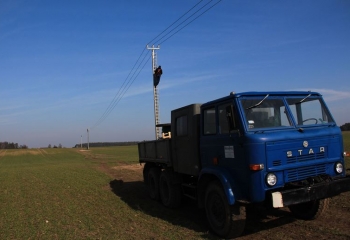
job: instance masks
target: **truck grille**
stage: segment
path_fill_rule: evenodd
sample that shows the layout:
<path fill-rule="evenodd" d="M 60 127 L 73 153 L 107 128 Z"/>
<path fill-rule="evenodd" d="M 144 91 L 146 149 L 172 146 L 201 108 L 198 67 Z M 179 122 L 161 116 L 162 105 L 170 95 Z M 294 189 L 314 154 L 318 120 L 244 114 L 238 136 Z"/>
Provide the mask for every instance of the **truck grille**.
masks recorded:
<path fill-rule="evenodd" d="M 319 153 L 305 155 L 295 156 L 288 158 L 287 159 L 287 164 L 291 164 L 294 163 L 307 161 L 321 159 L 325 158 L 325 153 L 323 152 Z"/>
<path fill-rule="evenodd" d="M 277 167 L 275 166 L 279 166 L 283 163 L 282 162 L 281 160 L 275 160 L 274 162 L 273 160 L 272 166 Z"/>
<path fill-rule="evenodd" d="M 326 173 L 326 165 L 324 164 L 322 165 L 310 166 L 296 169 L 286 170 L 286 177 L 285 182 L 291 182 L 305 179 L 309 177 L 315 176 Z"/>

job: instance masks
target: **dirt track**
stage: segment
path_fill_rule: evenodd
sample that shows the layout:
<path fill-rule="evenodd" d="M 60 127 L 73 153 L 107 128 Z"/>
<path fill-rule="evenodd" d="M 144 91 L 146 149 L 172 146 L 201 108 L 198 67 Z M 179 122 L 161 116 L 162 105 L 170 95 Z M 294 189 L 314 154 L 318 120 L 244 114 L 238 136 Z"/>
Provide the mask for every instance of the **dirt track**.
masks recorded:
<path fill-rule="evenodd" d="M 238 239 L 350 239 L 350 194 L 349 192 L 333 198 L 331 202 L 329 211 L 322 218 L 311 221 L 298 220 L 293 217 L 287 208 L 270 211 L 265 211 L 261 209 L 251 208 L 246 209 L 248 217 L 244 234 Z M 117 195 L 122 195 L 125 199 L 129 199 L 128 194 L 153 204 L 155 203 L 146 196 L 147 192 L 142 180 L 142 166 L 138 164 L 134 165 L 115 166 L 108 170 L 105 167 L 104 171 L 115 178 L 117 186 L 132 184 L 134 188 L 123 191 L 119 191 Z M 205 217 L 204 212 L 195 208 L 195 204 L 186 201 L 177 211 L 180 216 L 189 219 L 193 219 L 193 224 L 198 225 L 203 231 L 207 231 L 208 227 L 204 219 Z M 209 233 L 209 238 L 216 239 L 216 236 Z"/>

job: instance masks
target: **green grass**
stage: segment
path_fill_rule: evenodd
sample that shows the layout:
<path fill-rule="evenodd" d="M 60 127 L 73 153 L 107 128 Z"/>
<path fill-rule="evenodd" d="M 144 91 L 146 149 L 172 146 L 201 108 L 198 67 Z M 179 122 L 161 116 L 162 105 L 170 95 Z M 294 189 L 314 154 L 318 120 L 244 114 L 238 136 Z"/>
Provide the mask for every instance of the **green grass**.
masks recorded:
<path fill-rule="evenodd" d="M 344 131 L 342 132 L 344 144 L 344 151 L 350 152 L 350 131 Z"/>
<path fill-rule="evenodd" d="M 139 163 L 138 158 L 138 152 L 137 145 L 133 145 L 131 146 L 109 147 L 94 148 L 90 148 L 90 151 L 84 151 L 85 154 L 90 158 L 94 159 L 98 162 L 102 162 L 107 164 L 108 166 L 113 165 L 118 164 L 116 165 L 125 164 L 134 164 Z"/>
<path fill-rule="evenodd" d="M 120 147 L 92 148 L 88 151 L 81 149 L 38 149 L 16 150 L 0 150 L 0 239 L 196 239 L 200 238 L 215 239 L 208 231 L 203 211 L 198 210 L 193 202 L 189 202 L 177 210 L 167 209 L 157 202 L 150 200 L 142 180 L 142 172 L 123 168 L 116 168 L 116 166 L 137 166 L 138 162 L 137 146 L 124 146 Z M 343 133 L 345 150 L 350 152 L 350 132 Z M 271 234 L 271 231 L 260 230 L 258 234 Z M 347 167 L 350 168 L 350 158 L 346 157 Z M 255 234 L 245 236 L 251 238 Z M 348 201 L 344 199 L 344 206 Z"/>
<path fill-rule="evenodd" d="M 343 137 L 343 141 L 344 149 L 345 152 L 350 153 L 350 131 L 343 131 L 342 133 Z M 347 170 L 347 173 L 350 174 L 350 157 L 348 156 L 349 157 L 345 157 L 345 162 Z"/>
<path fill-rule="evenodd" d="M 166 209 L 160 204 L 149 199 L 146 190 L 140 178 L 142 174 L 136 174 L 139 180 L 132 182 L 122 182 L 127 173 L 132 178 L 135 173 L 127 170 L 101 169 L 101 165 L 113 166 L 138 163 L 137 154 L 137 146 L 128 146 L 125 147 L 93 148 L 89 151 L 79 151 L 79 149 L 60 149 L 0 150 L 0 239 L 172 239 L 199 238 L 204 232 L 187 229 L 192 224 L 190 220 L 186 220 L 178 224 L 171 224 L 179 220 L 182 214 L 174 214 L 174 210 Z M 113 191 L 110 189 L 113 182 Z"/>
<path fill-rule="evenodd" d="M 90 151 L 94 154 L 99 154 L 104 155 L 108 157 L 112 157 L 118 159 L 116 160 L 121 160 L 125 162 L 133 163 L 137 163 L 138 161 L 138 154 L 137 145 L 131 145 L 131 146 L 111 147 L 91 148 Z"/>
<path fill-rule="evenodd" d="M 42 154 L 34 154 L 30 151 L 22 150 L 20 155 L 10 155 L 14 152 L 7 151 L 6 155 L 0 159 L 0 179 L 2 192 L 0 196 L 0 207 L 1 211 L 0 226 L 0 239 L 15 239 L 56 237 L 61 238 L 71 237 L 78 238 L 94 237 L 100 230 L 96 220 L 105 220 L 112 212 L 104 212 L 110 208 L 104 208 L 103 205 L 115 205 L 117 200 L 102 188 L 109 182 L 108 176 L 95 170 L 90 163 L 85 161 L 83 156 L 74 151 L 66 149 L 48 149 Z M 107 231 L 114 232 L 111 225 Z M 102 223 L 104 228 L 109 224 Z M 97 212 L 99 217 L 94 216 Z"/>

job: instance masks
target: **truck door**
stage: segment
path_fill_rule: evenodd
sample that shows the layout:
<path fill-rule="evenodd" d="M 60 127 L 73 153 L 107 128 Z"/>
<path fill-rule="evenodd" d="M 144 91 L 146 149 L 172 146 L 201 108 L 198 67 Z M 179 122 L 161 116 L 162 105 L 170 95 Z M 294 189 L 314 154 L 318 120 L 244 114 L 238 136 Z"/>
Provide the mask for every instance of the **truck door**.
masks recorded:
<path fill-rule="evenodd" d="M 248 189 L 248 183 L 242 179 L 247 179 L 246 175 L 248 170 L 244 161 L 244 151 L 242 142 L 242 138 L 237 127 L 230 126 L 227 114 L 232 114 L 230 119 L 234 119 L 235 112 L 234 105 L 230 102 L 226 102 L 208 106 L 202 110 L 202 121 L 201 152 L 200 151 L 203 167 L 216 168 L 221 168 L 227 170 L 230 174 L 240 192 L 239 194 L 245 194 L 243 189 Z M 232 109 L 232 113 L 227 113 L 227 109 Z M 238 121 L 235 119 L 234 125 L 237 126 Z"/>

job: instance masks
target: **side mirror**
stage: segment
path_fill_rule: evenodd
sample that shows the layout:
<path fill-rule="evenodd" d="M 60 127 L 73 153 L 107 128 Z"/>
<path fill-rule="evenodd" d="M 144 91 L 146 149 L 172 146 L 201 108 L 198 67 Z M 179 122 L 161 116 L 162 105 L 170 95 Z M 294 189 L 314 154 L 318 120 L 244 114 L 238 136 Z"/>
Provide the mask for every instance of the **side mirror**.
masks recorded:
<path fill-rule="evenodd" d="M 230 105 L 226 107 L 226 114 L 229 130 L 230 131 L 235 130 L 236 128 L 236 124 L 235 122 L 233 109 L 232 105 Z"/>

